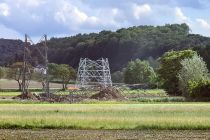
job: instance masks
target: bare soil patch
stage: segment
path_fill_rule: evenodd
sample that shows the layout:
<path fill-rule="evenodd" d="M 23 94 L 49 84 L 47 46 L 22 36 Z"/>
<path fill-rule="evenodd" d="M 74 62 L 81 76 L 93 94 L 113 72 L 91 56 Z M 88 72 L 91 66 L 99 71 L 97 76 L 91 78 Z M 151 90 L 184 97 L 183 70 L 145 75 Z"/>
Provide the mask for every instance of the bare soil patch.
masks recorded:
<path fill-rule="evenodd" d="M 0 139 L 13 140 L 29 140 L 27 139 L 34 140 L 38 140 L 36 139 L 43 140 L 56 140 L 60 139 L 65 140 L 90 140 L 94 139 L 107 140 L 138 140 L 169 140 L 173 139 L 180 140 L 196 140 L 200 139 L 205 140 L 209 140 L 210 138 L 210 131 L 194 130 L 134 130 L 136 131 L 130 130 L 80 130 L 58 129 L 45 129 L 33 130 L 29 129 L 25 130 L 19 129 L 15 130 L 11 129 L 0 129 Z"/>

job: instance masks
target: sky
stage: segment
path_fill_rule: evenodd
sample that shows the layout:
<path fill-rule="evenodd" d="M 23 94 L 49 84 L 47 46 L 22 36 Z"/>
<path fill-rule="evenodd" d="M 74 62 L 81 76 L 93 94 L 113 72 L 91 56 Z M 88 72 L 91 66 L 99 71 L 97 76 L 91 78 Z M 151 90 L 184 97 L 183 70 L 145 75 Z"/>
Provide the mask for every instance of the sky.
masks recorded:
<path fill-rule="evenodd" d="M 26 32 L 32 39 L 36 41 L 44 35 L 42 34 L 47 34 L 49 38 L 52 37 L 62 37 L 75 35 L 79 33 L 84 33 L 99 32 L 103 30 L 110 30 L 114 31 L 120 28 L 125 28 L 133 26 L 146 25 L 155 25 L 153 26 L 177 23 L 185 23 L 189 25 L 192 33 L 199 34 L 210 37 L 210 0 L 0 0 L 0 38 L 15 39 L 23 39 Z"/>

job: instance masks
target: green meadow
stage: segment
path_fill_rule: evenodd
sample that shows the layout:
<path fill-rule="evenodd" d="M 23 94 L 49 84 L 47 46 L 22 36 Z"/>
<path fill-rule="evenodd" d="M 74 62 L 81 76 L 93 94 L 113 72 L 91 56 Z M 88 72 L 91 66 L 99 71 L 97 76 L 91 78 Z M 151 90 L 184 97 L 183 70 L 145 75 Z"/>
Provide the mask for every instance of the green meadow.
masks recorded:
<path fill-rule="evenodd" d="M 183 129 L 198 130 L 210 129 L 210 103 L 158 103 L 148 104 L 150 103 L 142 104 L 108 104 L 0 104 L 0 128 L 56 128 L 85 129 L 129 129 L 133 130 L 152 129 Z"/>

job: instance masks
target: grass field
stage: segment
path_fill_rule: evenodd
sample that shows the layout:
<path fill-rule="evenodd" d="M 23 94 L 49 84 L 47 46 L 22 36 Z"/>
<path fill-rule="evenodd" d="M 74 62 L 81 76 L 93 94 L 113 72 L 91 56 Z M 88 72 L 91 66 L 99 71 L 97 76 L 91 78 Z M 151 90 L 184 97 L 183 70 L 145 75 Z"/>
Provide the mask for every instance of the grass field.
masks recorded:
<path fill-rule="evenodd" d="M 210 129 L 210 103 L 187 103 L 165 104 L 160 104 L 0 104 L 0 128 L 60 128 L 83 129 L 148 129 L 200 129 L 198 130 Z"/>

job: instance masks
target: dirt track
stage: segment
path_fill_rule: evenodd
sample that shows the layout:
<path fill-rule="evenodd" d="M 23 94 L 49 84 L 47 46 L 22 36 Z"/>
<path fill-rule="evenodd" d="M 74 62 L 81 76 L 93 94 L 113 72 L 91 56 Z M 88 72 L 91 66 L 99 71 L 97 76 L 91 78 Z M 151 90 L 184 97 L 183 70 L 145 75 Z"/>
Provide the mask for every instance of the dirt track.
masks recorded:
<path fill-rule="evenodd" d="M 44 140 L 48 139 L 53 140 L 61 140 L 59 139 L 66 140 L 70 139 L 77 140 L 115 140 L 119 139 L 123 140 L 127 139 L 134 140 L 138 139 L 153 140 L 169 140 L 173 139 L 184 140 L 210 140 L 210 130 L 206 131 L 196 130 L 127 130 L 129 131 L 123 130 L 78 130 L 58 129 L 54 129 L 48 130 L 50 129 L 38 130 L 18 130 L 4 129 L 0 129 L 0 139 L 11 140 L 22 140 L 20 139 L 28 140 L 26 139 L 35 140 Z"/>

